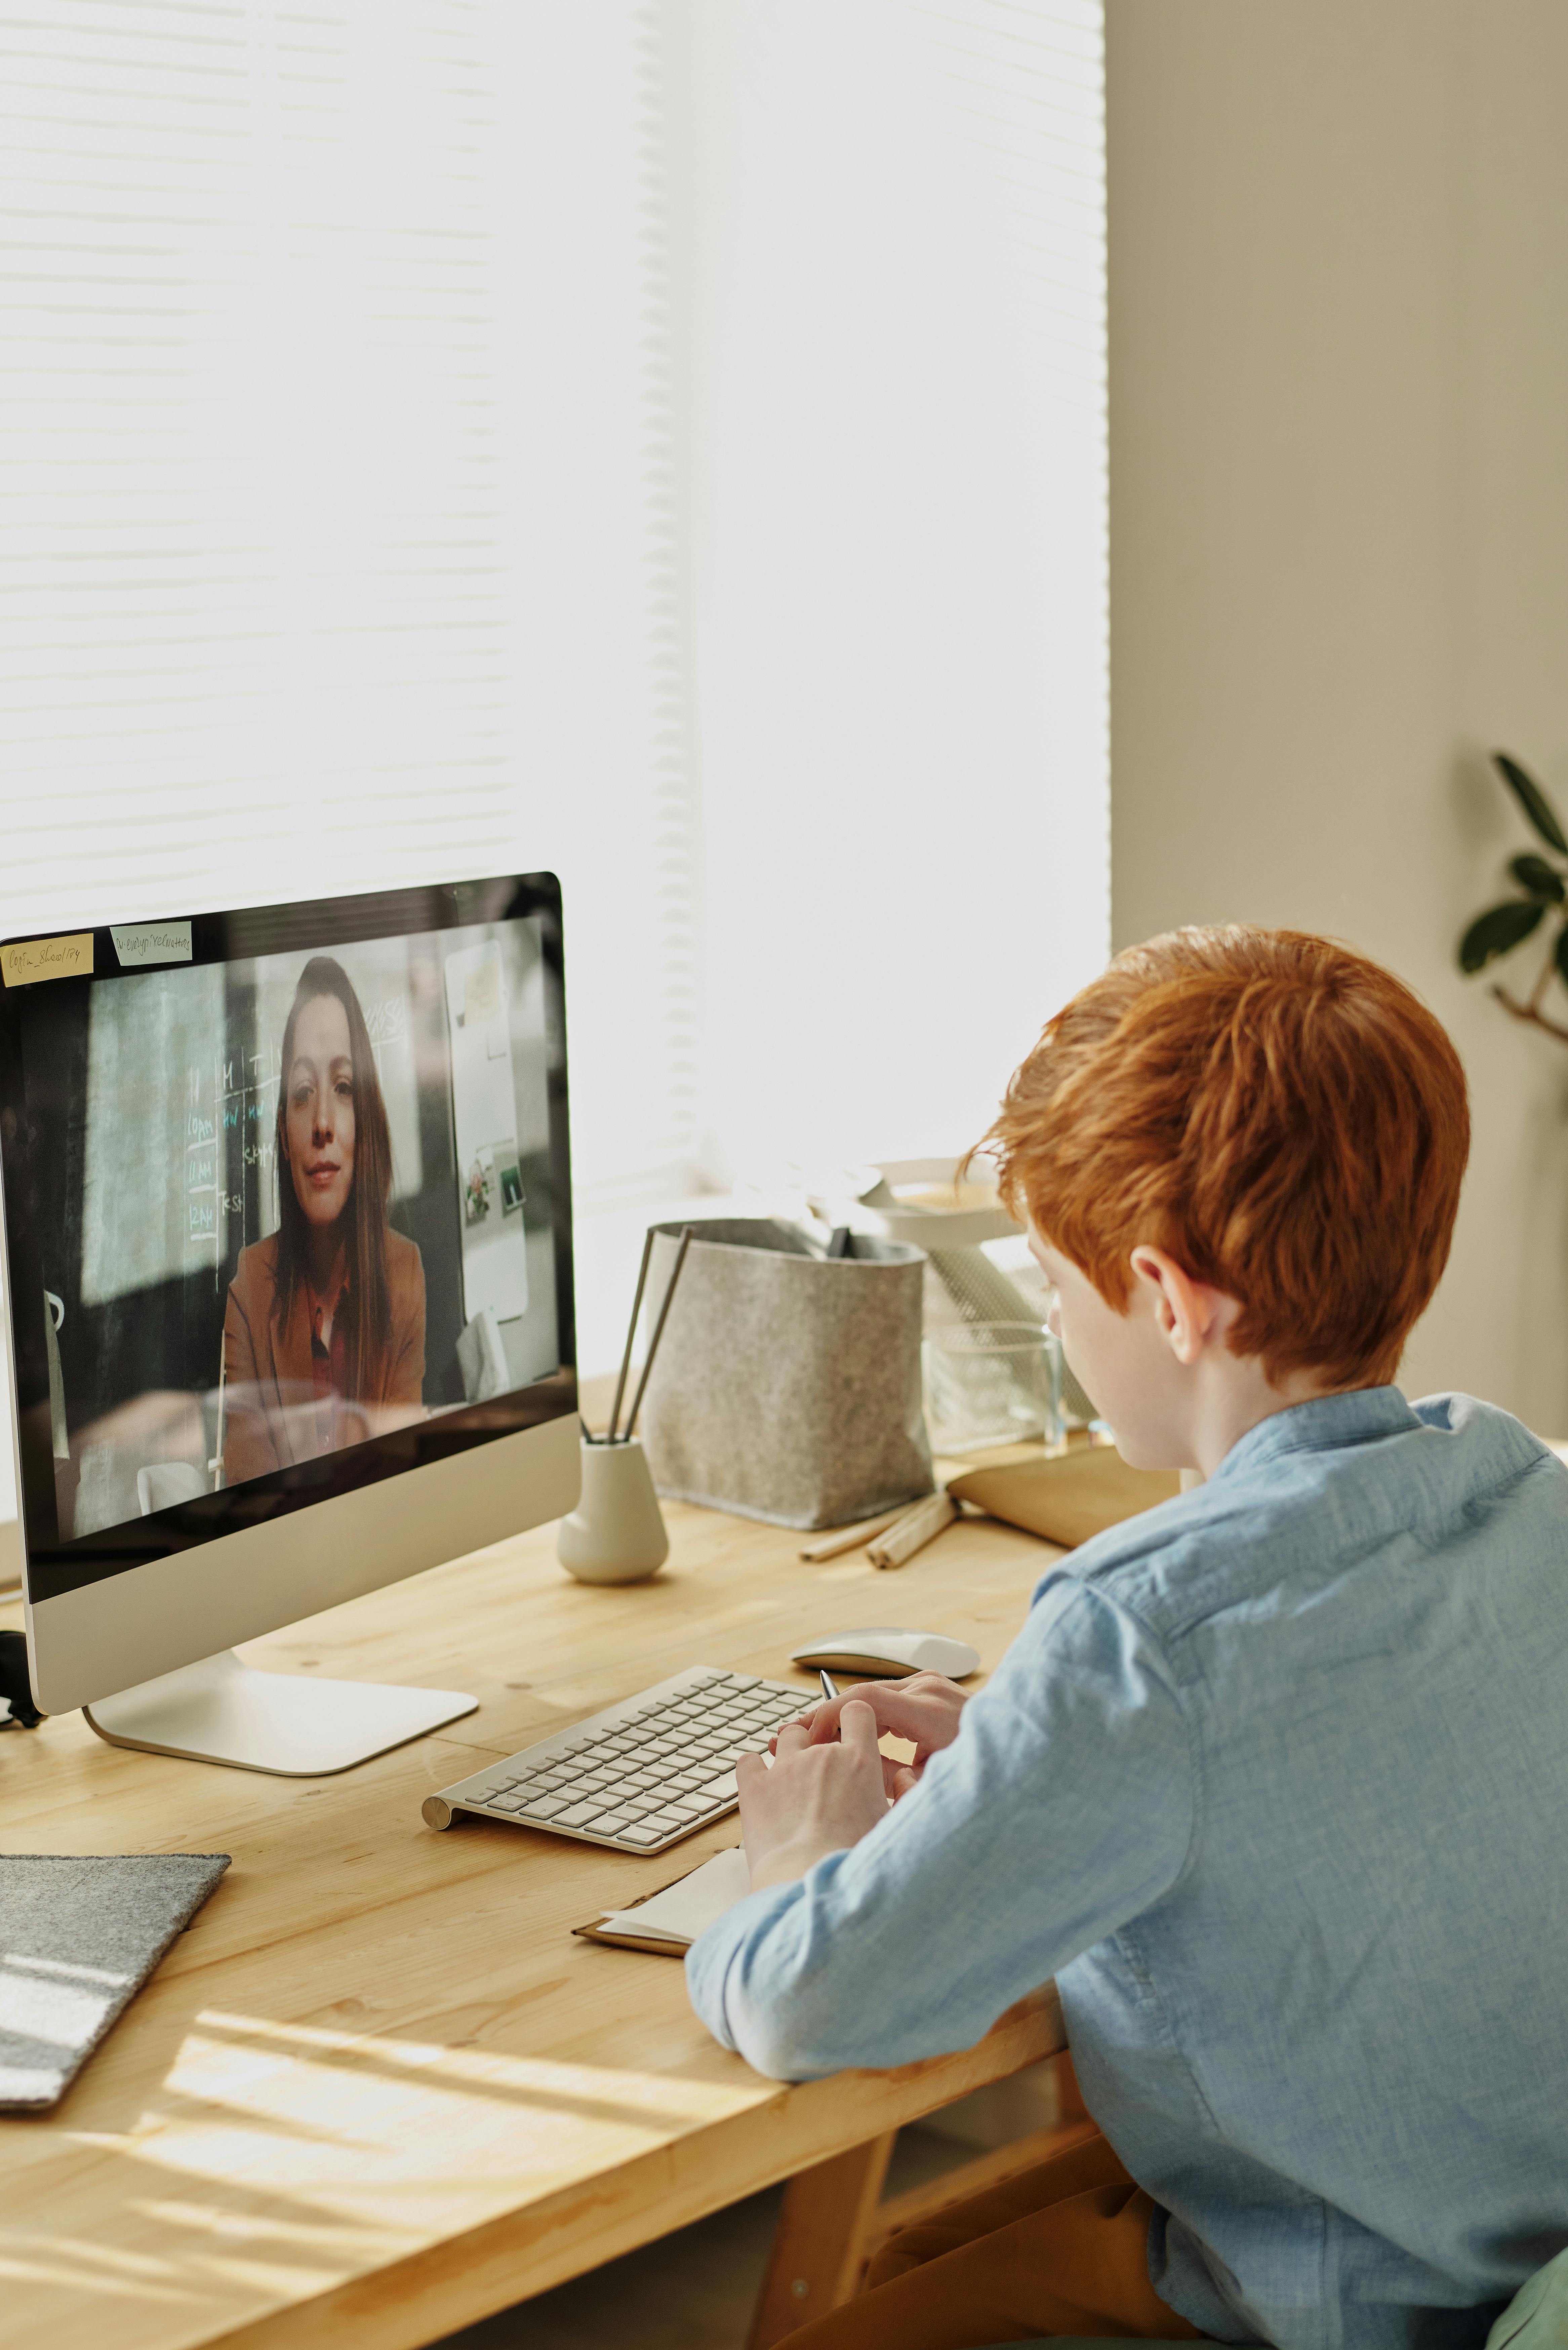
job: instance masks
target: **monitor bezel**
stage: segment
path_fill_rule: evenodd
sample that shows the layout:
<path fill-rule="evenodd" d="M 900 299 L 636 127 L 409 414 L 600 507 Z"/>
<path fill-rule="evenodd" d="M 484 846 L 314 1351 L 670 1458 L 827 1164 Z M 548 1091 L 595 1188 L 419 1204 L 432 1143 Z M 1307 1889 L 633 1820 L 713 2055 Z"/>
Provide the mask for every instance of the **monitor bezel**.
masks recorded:
<path fill-rule="evenodd" d="M 47 1359 L 39 1316 L 18 1316 L 15 1301 L 26 1295 L 39 1259 L 26 1198 L 28 1159 L 20 1034 L 26 999 L 37 989 L 85 989 L 139 975 L 142 967 L 120 964 L 109 923 L 93 927 L 92 972 L 0 988 L 0 1208 L 4 1222 L 18 1506 L 26 1596 L 30 1607 L 111 1581 L 132 1570 L 229 1540 L 566 1418 L 577 1412 L 564 953 L 559 879 L 551 872 L 537 872 L 164 918 L 191 929 L 190 967 L 283 953 L 309 954 L 360 942 L 532 917 L 540 920 L 545 976 L 551 1198 L 557 1325 L 558 1369 L 524 1388 L 482 1403 L 456 1406 L 421 1422 L 67 1542 L 59 1539 L 49 1420 Z M 0 941 L 5 948 L 58 938 L 67 924 Z M 137 915 L 138 927 L 153 927 L 158 919 Z"/>

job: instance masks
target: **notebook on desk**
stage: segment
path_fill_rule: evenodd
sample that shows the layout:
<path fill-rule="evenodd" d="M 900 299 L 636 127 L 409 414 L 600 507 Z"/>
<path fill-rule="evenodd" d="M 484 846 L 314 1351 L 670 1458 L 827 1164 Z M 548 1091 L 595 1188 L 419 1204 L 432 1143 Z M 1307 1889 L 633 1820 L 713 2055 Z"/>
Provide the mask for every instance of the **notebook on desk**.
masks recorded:
<path fill-rule="evenodd" d="M 692 1871 L 623 1909 L 603 1912 L 593 1921 L 572 1929 L 576 1937 L 610 1945 L 681 1957 L 701 1932 L 750 1891 L 750 1877 L 742 1846 L 722 1851 Z"/>

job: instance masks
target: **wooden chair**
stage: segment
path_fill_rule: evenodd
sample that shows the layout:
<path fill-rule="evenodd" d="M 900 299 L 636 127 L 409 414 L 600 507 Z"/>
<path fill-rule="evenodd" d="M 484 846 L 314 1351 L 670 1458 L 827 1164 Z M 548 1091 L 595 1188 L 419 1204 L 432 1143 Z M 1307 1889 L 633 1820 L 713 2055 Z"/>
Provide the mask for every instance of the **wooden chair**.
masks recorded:
<path fill-rule="evenodd" d="M 1067 2054 L 1051 2060 L 1056 2068 L 1058 2122 L 960 2165 L 923 2186 L 883 2200 L 882 2191 L 898 2133 L 888 2133 L 795 2177 L 789 2182 L 748 2337 L 747 2350 L 768 2350 L 798 2327 L 856 2296 L 873 2254 L 898 2230 L 931 2219 L 961 2200 L 1002 2184 L 1048 2158 L 1082 2132 L 1089 2121 Z"/>
<path fill-rule="evenodd" d="M 1056 2057 L 1059 2122 L 955 2168 L 919 2189 L 883 2201 L 881 2190 L 897 2133 L 887 2134 L 798 2176 L 789 2182 L 746 2350 L 767 2350 L 809 2320 L 855 2297 L 872 2255 L 898 2229 L 932 2218 L 962 2199 L 1001 2184 L 1047 2158 L 1084 2128 L 1088 2119 L 1067 2054 Z M 1484 2350 L 1568 2350 L 1568 2250 L 1531 2275 L 1490 2329 Z M 1001 2346 L 996 2350 L 1189 2350 L 1189 2345 L 1102 2338 L 1052 2337 Z"/>

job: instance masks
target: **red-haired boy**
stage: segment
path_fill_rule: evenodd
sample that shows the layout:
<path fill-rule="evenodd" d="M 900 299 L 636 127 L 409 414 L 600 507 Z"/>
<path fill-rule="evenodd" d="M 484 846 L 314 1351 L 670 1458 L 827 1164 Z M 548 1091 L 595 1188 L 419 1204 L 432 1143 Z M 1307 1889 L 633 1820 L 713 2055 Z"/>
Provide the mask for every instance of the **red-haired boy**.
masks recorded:
<path fill-rule="evenodd" d="M 694 1946 L 687 1964 L 694 2002 L 718 2036 L 778 2077 L 898 2064 L 971 2043 L 1021 1994 L 1054 1975 L 1095 2133 L 1031 2176 L 892 2241 L 860 2299 L 791 2337 L 801 2350 L 950 2350 L 1054 2333 L 1276 2344 L 1292 2350 L 1471 2350 L 1524 2278 L 1568 2243 L 1568 1909 L 1559 1844 L 1568 1808 L 1568 1470 L 1508 1414 L 1458 1395 L 1409 1405 L 1392 1383 L 1405 1340 L 1444 1269 L 1468 1148 L 1465 1080 L 1441 1025 L 1390 973 L 1330 941 L 1241 928 L 1174 933 L 1123 956 L 1053 1021 L 1012 1084 L 991 1141 L 1052 1282 L 1065 1354 L 1135 1464 L 1199 1469 L 1203 1485 L 1086 1544 L 1041 1580 L 1028 1620 L 989 1685 L 972 1700 L 934 1677 L 857 1690 L 779 1737 L 774 1765 L 742 1764 L 741 1805 L 754 1891 Z M 876 1741 L 889 1731 L 918 1742 L 912 1770 L 884 1765 Z"/>

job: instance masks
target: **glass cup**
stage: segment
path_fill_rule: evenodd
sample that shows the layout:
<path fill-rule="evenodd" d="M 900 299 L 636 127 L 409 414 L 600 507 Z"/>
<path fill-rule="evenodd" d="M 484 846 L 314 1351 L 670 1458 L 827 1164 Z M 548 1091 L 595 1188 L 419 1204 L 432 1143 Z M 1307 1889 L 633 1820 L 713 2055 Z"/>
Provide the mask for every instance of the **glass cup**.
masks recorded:
<path fill-rule="evenodd" d="M 934 1453 L 966 1453 L 1019 1442 L 1042 1441 L 1050 1450 L 1064 1443 L 1061 1402 L 1062 1360 L 1060 1344 L 1053 1333 L 1032 1321 L 964 1323 L 929 1332 L 923 1343 L 924 1403 L 929 1439 Z"/>

